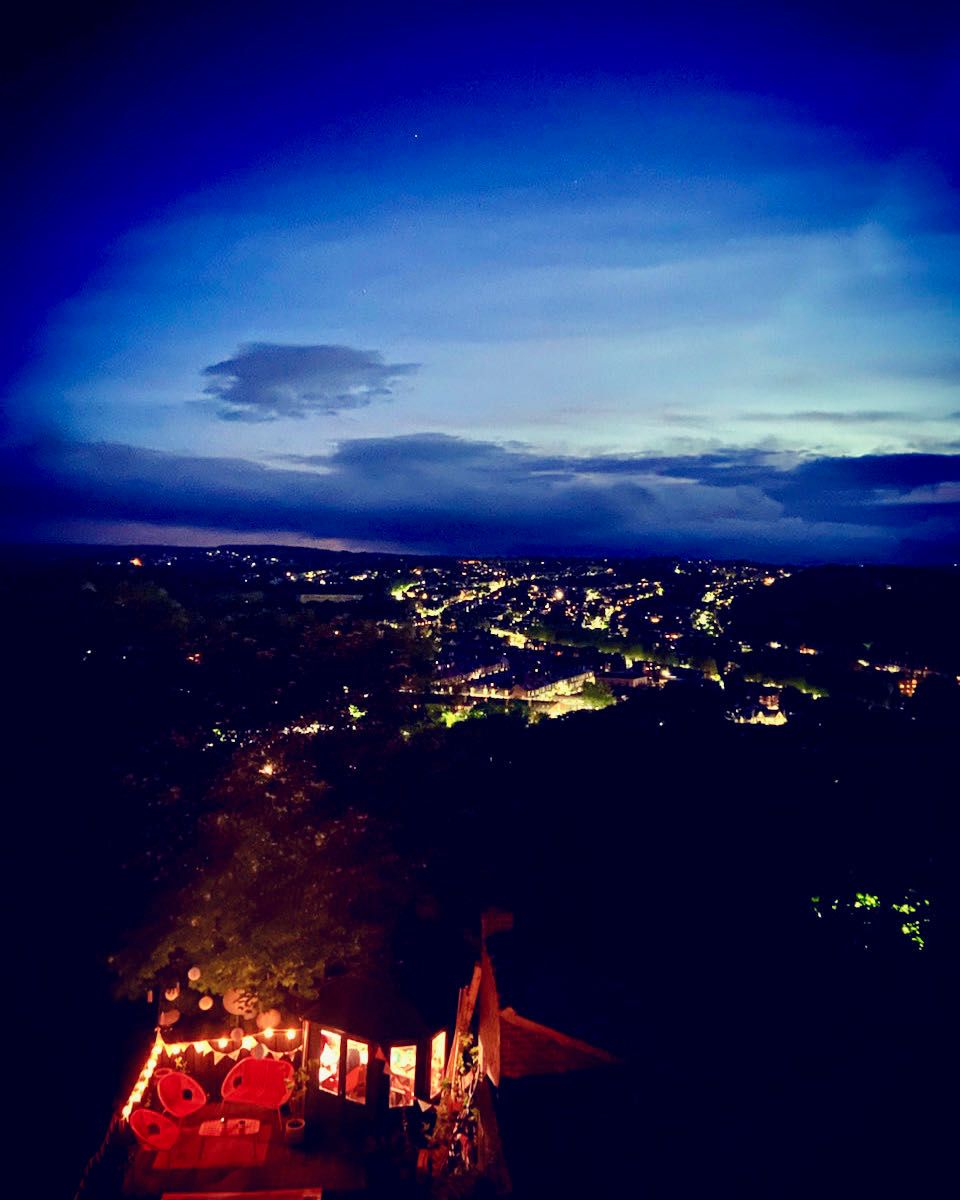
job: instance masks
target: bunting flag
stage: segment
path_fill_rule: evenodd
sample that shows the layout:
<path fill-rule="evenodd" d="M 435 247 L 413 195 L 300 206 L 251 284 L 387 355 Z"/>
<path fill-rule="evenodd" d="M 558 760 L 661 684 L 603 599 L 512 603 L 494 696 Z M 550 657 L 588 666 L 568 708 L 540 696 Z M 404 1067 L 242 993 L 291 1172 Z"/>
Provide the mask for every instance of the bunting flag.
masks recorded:
<path fill-rule="evenodd" d="M 432 1108 L 433 1106 L 431 1102 L 427 1101 L 417 1098 L 417 1103 L 419 1107 L 421 1112 L 425 1112 Z"/>
<path fill-rule="evenodd" d="M 195 1050 L 201 1055 L 205 1056 L 213 1052 L 213 1046 L 208 1042 L 195 1044 Z"/>
<path fill-rule="evenodd" d="M 221 1060 L 227 1056 L 223 1053 L 215 1050 L 213 1052 L 213 1056 L 214 1066 L 218 1065 Z"/>
<path fill-rule="evenodd" d="M 227 1052 L 226 1057 L 229 1057 L 231 1060 L 236 1061 L 239 1059 L 240 1054 L 240 1050 L 239 1048 L 231 1052 Z"/>

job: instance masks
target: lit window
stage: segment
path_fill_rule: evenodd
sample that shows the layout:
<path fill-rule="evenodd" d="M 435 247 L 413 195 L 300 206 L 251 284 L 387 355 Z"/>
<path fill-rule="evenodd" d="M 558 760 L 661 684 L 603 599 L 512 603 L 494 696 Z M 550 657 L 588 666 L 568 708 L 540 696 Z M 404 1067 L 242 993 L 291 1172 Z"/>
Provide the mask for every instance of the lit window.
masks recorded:
<path fill-rule="evenodd" d="M 347 1045 L 345 1087 L 345 1096 L 347 1100 L 359 1103 L 364 1103 L 366 1099 L 367 1075 L 369 1056 L 368 1044 L 348 1038 Z"/>
<path fill-rule="evenodd" d="M 319 1063 L 318 1082 L 321 1090 L 336 1095 L 339 1089 L 342 1036 L 338 1033 L 321 1028 L 321 1035 L 323 1039 L 323 1047 L 320 1054 Z"/>
<path fill-rule="evenodd" d="M 414 1102 L 414 1094 L 416 1059 L 416 1045 L 394 1046 L 390 1048 L 390 1082 L 389 1107 L 411 1106 Z"/>
<path fill-rule="evenodd" d="M 445 1066 L 446 1044 L 446 1031 L 441 1031 L 433 1037 L 431 1044 L 430 1074 L 429 1083 L 429 1093 L 432 1098 L 440 1092 Z"/>

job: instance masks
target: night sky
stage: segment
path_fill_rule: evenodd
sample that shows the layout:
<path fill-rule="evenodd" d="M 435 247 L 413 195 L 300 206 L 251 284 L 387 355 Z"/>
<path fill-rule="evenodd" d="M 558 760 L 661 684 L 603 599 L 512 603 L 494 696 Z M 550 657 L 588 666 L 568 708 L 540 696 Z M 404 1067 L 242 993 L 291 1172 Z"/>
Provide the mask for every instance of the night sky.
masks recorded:
<path fill-rule="evenodd" d="M 587 4 L 301 5 L 103 5 L 63 21 L 38 4 L 7 31 L 4 148 L 5 317 L 0 538 L 9 541 L 274 542 L 439 553 L 676 553 L 800 561 L 955 561 L 960 550 L 960 21 L 946 4 L 903 5 L 894 19 L 872 4 Z"/>

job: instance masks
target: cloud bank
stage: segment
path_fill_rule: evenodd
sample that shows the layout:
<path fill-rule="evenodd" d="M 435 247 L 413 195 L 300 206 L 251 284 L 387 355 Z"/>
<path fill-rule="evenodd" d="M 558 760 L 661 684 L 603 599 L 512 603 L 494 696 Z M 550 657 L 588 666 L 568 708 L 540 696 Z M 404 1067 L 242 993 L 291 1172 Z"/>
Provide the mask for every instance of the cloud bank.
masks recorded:
<path fill-rule="evenodd" d="M 381 353 L 339 345 L 288 345 L 260 342 L 244 344 L 229 358 L 206 367 L 202 373 L 213 380 L 203 391 L 217 402 L 219 417 L 228 421 L 262 422 L 320 414 L 326 415 L 366 406 L 376 400 L 391 398 L 396 381 L 418 370 L 416 363 L 385 363 Z"/>
<path fill-rule="evenodd" d="M 927 562 L 953 561 L 960 556 L 960 454 L 905 454 L 796 460 L 756 449 L 687 456 L 545 456 L 526 449 L 437 434 L 345 440 L 328 456 L 292 456 L 276 467 L 241 459 L 177 455 L 120 444 L 47 442 L 2 452 L 3 512 L 18 513 L 0 533 L 10 539 L 78 540 L 79 522 L 153 526 L 162 542 L 165 529 L 286 531 L 289 535 L 426 553 L 527 555 L 532 554 L 640 555 L 659 552 L 801 562 L 829 560 Z"/>

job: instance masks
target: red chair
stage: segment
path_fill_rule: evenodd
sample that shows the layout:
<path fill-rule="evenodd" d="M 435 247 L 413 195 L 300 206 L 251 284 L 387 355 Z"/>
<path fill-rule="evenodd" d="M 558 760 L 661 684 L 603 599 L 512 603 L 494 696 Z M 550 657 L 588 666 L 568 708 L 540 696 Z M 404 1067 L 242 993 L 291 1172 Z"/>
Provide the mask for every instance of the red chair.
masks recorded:
<path fill-rule="evenodd" d="M 157 1096 L 164 1110 L 178 1119 L 182 1119 L 203 1108 L 207 1102 L 207 1097 L 202 1087 L 190 1076 L 182 1072 L 172 1072 L 162 1077 L 157 1083 L 156 1088 Z"/>
<path fill-rule="evenodd" d="M 289 1097 L 295 1072 L 292 1063 L 286 1060 L 266 1058 L 262 1059 L 247 1058 L 234 1066 L 223 1081 L 221 1092 L 223 1100 L 278 1110 Z"/>
<path fill-rule="evenodd" d="M 146 1148 L 158 1151 L 166 1151 L 171 1149 L 177 1140 L 180 1130 L 178 1123 L 163 1113 L 140 1107 L 132 1111 L 129 1119 L 130 1127 L 140 1143 Z"/>

